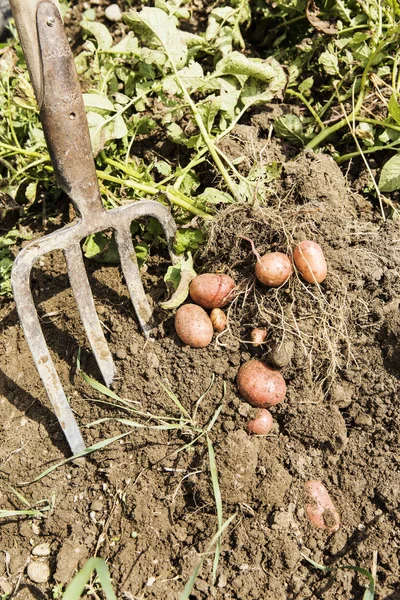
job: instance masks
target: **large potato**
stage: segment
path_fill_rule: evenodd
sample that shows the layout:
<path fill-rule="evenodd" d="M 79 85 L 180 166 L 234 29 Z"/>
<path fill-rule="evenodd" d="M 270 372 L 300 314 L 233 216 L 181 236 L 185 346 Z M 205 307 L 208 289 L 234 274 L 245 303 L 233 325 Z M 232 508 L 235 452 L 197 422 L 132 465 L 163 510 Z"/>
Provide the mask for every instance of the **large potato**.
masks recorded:
<path fill-rule="evenodd" d="M 178 336 L 182 342 L 194 348 L 201 348 L 205 347 L 211 342 L 213 335 L 213 325 L 207 313 L 201 307 L 194 304 L 185 304 L 178 309 L 175 316 L 175 329 Z"/>
<path fill-rule="evenodd" d="M 255 266 L 255 273 L 258 280 L 265 285 L 269 287 L 279 287 L 285 283 L 290 277 L 293 271 L 292 263 L 288 256 L 281 252 L 270 252 L 259 258 Z"/>
<path fill-rule="evenodd" d="M 191 297 L 194 302 L 206 309 L 221 308 L 228 304 L 232 298 L 231 293 L 235 286 L 233 279 L 229 276 L 225 274 L 221 274 L 205 273 L 194 278 L 190 284 L 189 291 Z"/>
<path fill-rule="evenodd" d="M 305 281 L 312 283 L 321 283 L 327 277 L 327 265 L 321 246 L 315 242 L 308 240 L 304 240 L 296 246 L 293 252 L 293 259 L 296 267 Z"/>
<path fill-rule="evenodd" d="M 280 372 L 271 368 L 264 363 L 258 360 L 251 360 L 240 367 L 237 377 L 237 383 L 239 391 L 243 398 L 252 405 L 257 407 L 264 408 L 275 405 L 283 401 L 286 393 L 286 384 Z"/>

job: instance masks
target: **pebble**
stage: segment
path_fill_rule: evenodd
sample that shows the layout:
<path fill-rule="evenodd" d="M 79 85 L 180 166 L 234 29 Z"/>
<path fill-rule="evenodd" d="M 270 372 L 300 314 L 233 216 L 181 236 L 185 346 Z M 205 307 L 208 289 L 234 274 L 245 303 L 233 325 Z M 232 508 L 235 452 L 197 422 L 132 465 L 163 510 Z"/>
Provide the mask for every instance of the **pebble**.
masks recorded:
<path fill-rule="evenodd" d="M 109 21 L 113 22 L 117 22 L 121 20 L 122 18 L 122 13 L 120 7 L 116 4 L 110 4 L 105 10 L 105 16 Z"/>
<path fill-rule="evenodd" d="M 41 543 L 33 548 L 32 551 L 32 555 L 44 557 L 45 556 L 49 556 L 50 554 L 50 547 L 48 543 Z"/>
<path fill-rule="evenodd" d="M 116 357 L 121 360 L 122 360 L 126 359 L 127 355 L 127 353 L 125 349 L 123 348 L 118 348 L 116 352 Z"/>
<path fill-rule="evenodd" d="M 366 414 L 360 414 L 355 418 L 354 422 L 356 426 L 362 426 L 371 427 L 373 423 L 372 417 L 370 415 Z"/>
<path fill-rule="evenodd" d="M 291 340 L 286 340 L 286 341 L 277 345 L 267 356 L 268 361 L 274 366 L 278 368 L 284 367 L 290 364 L 294 353 L 294 342 Z"/>
<path fill-rule="evenodd" d="M 221 573 L 218 579 L 217 586 L 219 589 L 226 587 L 227 583 L 227 578 L 225 574 L 223 573 Z"/>
<path fill-rule="evenodd" d="M 38 561 L 33 561 L 28 564 L 27 570 L 28 578 L 35 583 L 45 583 L 49 580 L 50 576 L 50 570 L 48 564 L 44 562 Z"/>

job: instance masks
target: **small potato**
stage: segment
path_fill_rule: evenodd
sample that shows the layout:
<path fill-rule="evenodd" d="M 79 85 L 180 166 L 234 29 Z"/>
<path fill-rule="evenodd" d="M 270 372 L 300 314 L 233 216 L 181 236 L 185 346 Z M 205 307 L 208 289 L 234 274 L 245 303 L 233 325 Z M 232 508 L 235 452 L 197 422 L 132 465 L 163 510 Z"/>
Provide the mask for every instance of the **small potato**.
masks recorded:
<path fill-rule="evenodd" d="M 210 314 L 210 318 L 215 332 L 221 332 L 225 330 L 227 323 L 227 318 L 224 312 L 219 308 L 213 308 Z"/>
<path fill-rule="evenodd" d="M 321 246 L 315 242 L 308 240 L 304 240 L 296 246 L 293 252 L 293 259 L 296 267 L 305 281 L 309 283 L 320 283 L 325 280 L 327 273 L 327 265 Z"/>
<path fill-rule="evenodd" d="M 190 283 L 189 292 L 193 301 L 206 309 L 221 308 L 227 305 L 231 299 L 231 293 L 235 286 L 233 279 L 229 276 L 225 274 L 221 274 L 205 273 L 194 278 Z"/>
<path fill-rule="evenodd" d="M 175 329 L 178 336 L 183 343 L 195 348 L 201 348 L 205 347 L 211 342 L 213 335 L 213 327 L 210 319 L 208 315 L 201 307 L 194 304 L 185 304 L 178 309 L 175 316 Z"/>
<path fill-rule="evenodd" d="M 260 409 L 254 419 L 248 422 L 247 427 L 248 433 L 256 435 L 267 435 L 271 430 L 273 426 L 273 419 L 271 413 L 266 409 Z"/>
<path fill-rule="evenodd" d="M 291 261 L 288 256 L 280 252 L 272 252 L 266 254 L 258 259 L 255 268 L 255 273 L 258 280 L 263 284 L 269 287 L 278 287 L 284 284 L 289 278 L 292 275 L 293 269 Z"/>
<path fill-rule="evenodd" d="M 254 346 L 258 346 L 262 344 L 265 340 L 267 335 L 267 329 L 255 328 L 251 331 L 250 336 L 250 338 Z"/>
<path fill-rule="evenodd" d="M 286 393 L 286 384 L 281 374 L 260 361 L 255 359 L 243 364 L 238 371 L 237 382 L 239 392 L 245 400 L 255 407 L 266 408 L 277 404 L 283 401 Z"/>
<path fill-rule="evenodd" d="M 308 481 L 305 485 L 306 501 L 305 510 L 308 518 L 313 525 L 318 528 L 327 530 L 328 533 L 332 533 L 338 530 L 340 526 L 340 518 L 333 502 L 330 497 L 326 487 L 319 481 Z"/>

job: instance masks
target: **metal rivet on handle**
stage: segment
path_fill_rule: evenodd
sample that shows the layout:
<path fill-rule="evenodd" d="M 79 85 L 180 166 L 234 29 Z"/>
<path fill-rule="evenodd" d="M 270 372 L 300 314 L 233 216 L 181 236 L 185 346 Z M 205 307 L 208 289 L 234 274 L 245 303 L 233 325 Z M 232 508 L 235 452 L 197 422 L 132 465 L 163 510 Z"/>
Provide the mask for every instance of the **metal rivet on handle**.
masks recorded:
<path fill-rule="evenodd" d="M 46 22 L 49 27 L 51 27 L 55 25 L 55 19 L 53 17 L 49 17 Z"/>

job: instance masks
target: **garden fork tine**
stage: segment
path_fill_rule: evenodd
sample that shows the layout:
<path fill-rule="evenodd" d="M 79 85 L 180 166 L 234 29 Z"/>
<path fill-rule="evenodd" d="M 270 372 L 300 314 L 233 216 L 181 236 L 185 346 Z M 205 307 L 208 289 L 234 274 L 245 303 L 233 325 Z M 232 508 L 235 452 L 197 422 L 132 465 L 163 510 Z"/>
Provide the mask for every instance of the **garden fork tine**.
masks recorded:
<path fill-rule="evenodd" d="M 71 198 L 79 217 L 74 223 L 29 244 L 19 253 L 13 265 L 12 284 L 18 313 L 37 368 L 73 454 L 82 451 L 85 445 L 59 379 L 42 331 L 30 289 L 29 279 L 33 265 L 42 255 L 57 249 L 64 250 L 71 285 L 85 330 L 106 384 L 110 384 L 116 370 L 99 321 L 83 261 L 80 242 L 88 235 L 109 229 L 114 231 L 124 275 L 141 328 L 147 337 L 152 327 L 152 311 L 143 289 L 130 231 L 131 221 L 148 215 L 157 218 L 164 229 L 172 262 L 178 261 L 171 249 L 177 227 L 168 209 L 155 201 L 141 201 L 108 211 L 104 209 L 101 201 L 82 96 L 71 51 L 67 40 L 56 0 L 11 0 L 11 5 L 40 109 L 40 115 L 57 182 L 61 189 Z"/>

